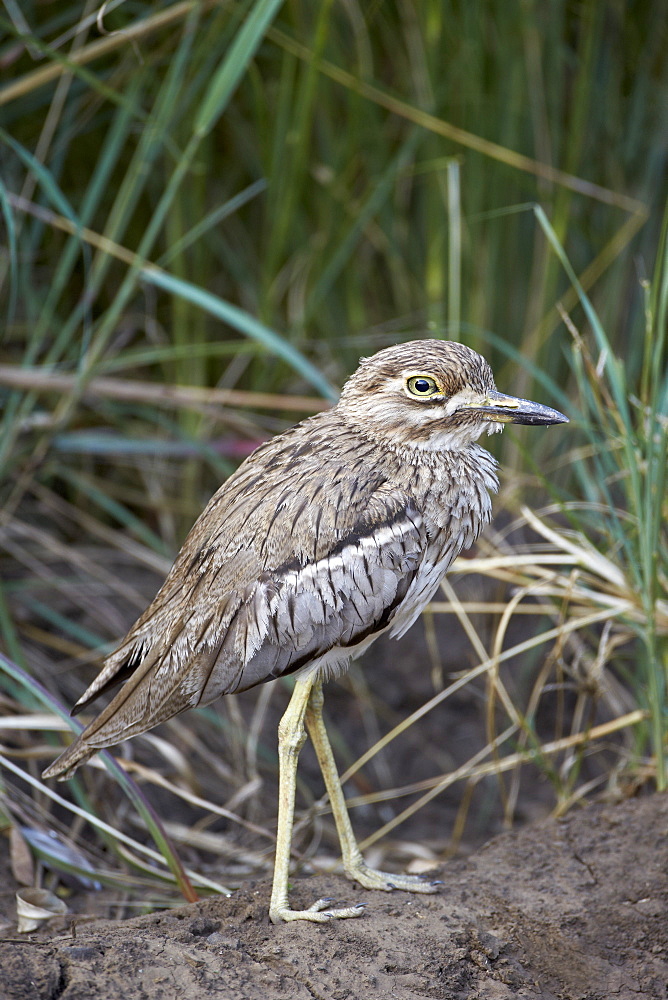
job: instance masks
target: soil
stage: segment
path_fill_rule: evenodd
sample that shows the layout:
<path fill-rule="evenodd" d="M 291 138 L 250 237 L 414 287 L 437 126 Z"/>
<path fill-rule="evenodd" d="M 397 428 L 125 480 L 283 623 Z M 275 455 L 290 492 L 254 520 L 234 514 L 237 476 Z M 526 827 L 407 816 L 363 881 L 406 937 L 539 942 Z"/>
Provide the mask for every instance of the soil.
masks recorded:
<path fill-rule="evenodd" d="M 432 998 L 498 1000 L 508 997 L 549 1000 L 596 1000 L 668 997 L 668 796 L 657 795 L 612 805 L 589 805 L 561 820 L 548 820 L 497 837 L 468 858 L 451 862 L 437 873 L 444 882 L 437 896 L 368 893 L 337 876 L 296 878 L 291 901 L 304 907 L 320 896 L 333 896 L 337 904 L 365 899 L 368 905 L 362 918 L 321 924 L 296 923 L 274 927 L 268 922 L 269 883 L 251 883 L 234 894 L 120 922 L 54 923 L 49 931 L 20 936 L 8 930 L 0 942 L 0 997 L 4 1000 L 196 1000 L 212 997 L 251 1000 L 332 1000 Z M 2 895 L 7 904 L 15 886 L 5 884 Z"/>

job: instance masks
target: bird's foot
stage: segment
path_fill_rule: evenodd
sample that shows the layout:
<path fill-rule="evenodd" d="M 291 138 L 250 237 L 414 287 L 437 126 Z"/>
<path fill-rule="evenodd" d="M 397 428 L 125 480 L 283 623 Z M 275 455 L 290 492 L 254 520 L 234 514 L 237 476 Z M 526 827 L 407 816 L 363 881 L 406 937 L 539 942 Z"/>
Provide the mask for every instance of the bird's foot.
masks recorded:
<path fill-rule="evenodd" d="M 363 862 L 346 868 L 345 873 L 348 878 L 357 882 L 365 888 L 374 890 L 389 891 L 398 890 L 416 893 L 429 894 L 435 893 L 442 882 L 420 875 L 413 875 L 389 873 L 373 869 Z"/>
<path fill-rule="evenodd" d="M 330 908 L 331 898 L 321 898 L 306 910 L 292 910 L 288 904 L 271 907 L 268 913 L 273 924 L 298 920 L 308 920 L 314 922 L 327 922 L 333 919 L 344 919 L 362 916 L 366 903 L 359 903 L 353 906 L 335 909 Z"/>

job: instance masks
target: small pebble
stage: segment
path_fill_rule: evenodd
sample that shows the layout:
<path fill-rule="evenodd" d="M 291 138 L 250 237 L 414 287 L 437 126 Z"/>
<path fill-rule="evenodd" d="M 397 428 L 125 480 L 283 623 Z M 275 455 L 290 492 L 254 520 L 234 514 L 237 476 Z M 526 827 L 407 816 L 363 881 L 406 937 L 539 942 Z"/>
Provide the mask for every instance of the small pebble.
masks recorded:
<path fill-rule="evenodd" d="M 75 961 L 89 961 L 100 957 L 103 953 L 95 946 L 70 946 L 59 949 L 71 959 Z"/>
<path fill-rule="evenodd" d="M 206 938 L 206 942 L 210 947 L 228 950 L 238 950 L 240 946 L 240 940 L 223 934 L 219 931 L 215 931 Z"/>

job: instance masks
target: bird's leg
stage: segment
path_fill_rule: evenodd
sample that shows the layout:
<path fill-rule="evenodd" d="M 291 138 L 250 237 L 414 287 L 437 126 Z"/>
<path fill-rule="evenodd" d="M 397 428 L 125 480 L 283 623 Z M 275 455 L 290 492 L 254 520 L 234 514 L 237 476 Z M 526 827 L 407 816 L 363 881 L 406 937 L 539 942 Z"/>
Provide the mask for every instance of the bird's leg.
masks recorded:
<path fill-rule="evenodd" d="M 288 900 L 288 884 L 290 855 L 294 810 L 298 756 L 306 737 L 304 722 L 313 680 L 307 676 L 297 680 L 290 702 L 278 728 L 279 776 L 279 801 L 274 875 L 269 915 L 274 925 L 283 921 L 302 920 L 325 922 L 334 918 L 358 917 L 364 911 L 360 906 L 338 909 L 329 908 L 330 899 L 320 899 L 305 910 L 291 910 Z"/>
<path fill-rule="evenodd" d="M 340 842 L 344 871 L 348 878 L 359 883 L 365 888 L 389 891 L 396 889 L 421 893 L 434 893 L 439 883 L 426 880 L 419 876 L 387 873 L 370 868 L 365 861 L 355 839 L 329 739 L 326 732 L 322 711 L 324 701 L 321 682 L 316 681 L 312 686 L 305 715 L 305 723 L 319 762 L 328 794 Z"/>

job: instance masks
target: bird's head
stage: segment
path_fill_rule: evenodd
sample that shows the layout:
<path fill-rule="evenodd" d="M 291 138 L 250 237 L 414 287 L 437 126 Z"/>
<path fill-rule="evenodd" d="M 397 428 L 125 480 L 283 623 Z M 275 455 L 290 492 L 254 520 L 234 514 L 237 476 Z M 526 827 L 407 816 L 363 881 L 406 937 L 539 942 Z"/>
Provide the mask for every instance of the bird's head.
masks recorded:
<path fill-rule="evenodd" d="M 437 340 L 421 340 L 393 346 L 361 360 L 360 365 L 344 386 L 338 406 L 344 418 L 371 436 L 392 446 L 411 447 L 427 451 L 460 450 L 474 442 L 483 432 L 492 433 L 502 430 L 506 423 L 545 425 L 567 422 L 568 418 L 558 411 L 541 404 L 500 393 L 496 388 L 492 371 L 485 359 L 463 344 Z"/>

